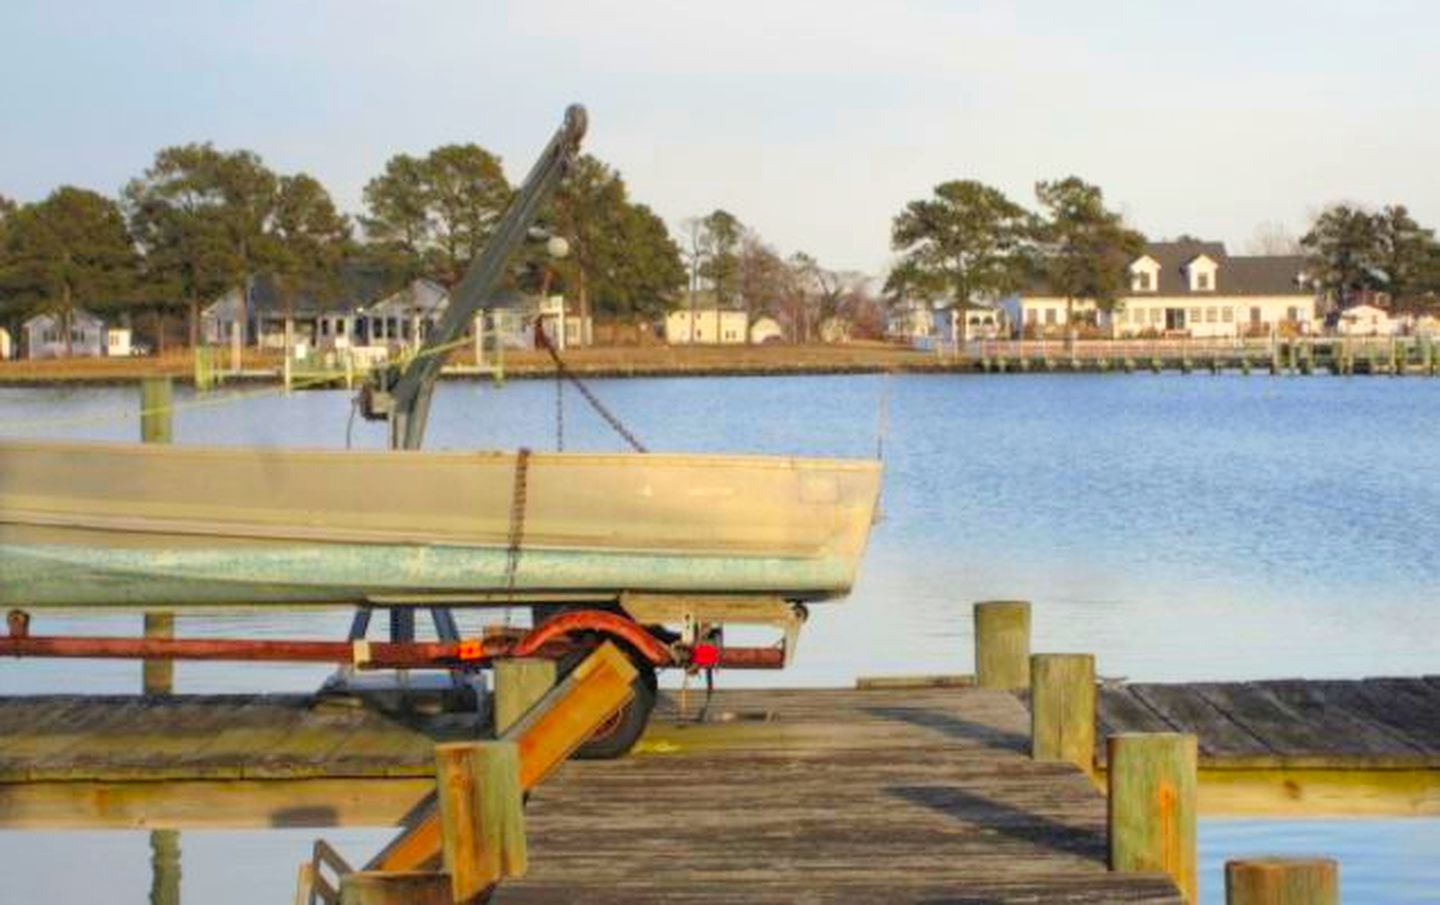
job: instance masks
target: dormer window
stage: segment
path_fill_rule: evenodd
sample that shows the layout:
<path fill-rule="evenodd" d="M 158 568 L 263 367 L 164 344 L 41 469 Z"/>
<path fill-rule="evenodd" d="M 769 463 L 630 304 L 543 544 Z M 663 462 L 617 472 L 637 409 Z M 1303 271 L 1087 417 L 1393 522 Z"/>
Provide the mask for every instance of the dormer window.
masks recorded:
<path fill-rule="evenodd" d="M 1133 290 L 1138 292 L 1149 291 L 1152 289 L 1151 278 L 1151 274 L 1147 271 L 1138 271 L 1133 276 Z"/>
<path fill-rule="evenodd" d="M 1217 262 L 1208 255 L 1201 254 L 1189 261 L 1185 266 L 1184 270 L 1187 277 L 1189 291 L 1194 292 L 1206 292 L 1213 291 L 1216 287 L 1216 280 Z"/>
<path fill-rule="evenodd" d="M 1131 292 L 1154 292 L 1158 287 L 1159 263 L 1148 255 L 1144 255 L 1131 263 L 1129 269 L 1131 276 Z"/>
<path fill-rule="evenodd" d="M 1196 289 L 1200 291 L 1205 291 L 1210 289 L 1210 274 L 1204 272 L 1196 273 Z"/>

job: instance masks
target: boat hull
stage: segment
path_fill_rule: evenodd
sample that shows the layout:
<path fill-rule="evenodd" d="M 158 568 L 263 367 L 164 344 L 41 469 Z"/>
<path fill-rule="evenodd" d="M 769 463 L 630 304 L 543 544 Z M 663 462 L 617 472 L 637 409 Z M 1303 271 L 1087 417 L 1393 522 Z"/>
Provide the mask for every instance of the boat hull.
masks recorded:
<path fill-rule="evenodd" d="M 400 599 L 464 602 L 639 591 L 673 593 L 764 593 L 811 600 L 842 596 L 852 585 L 880 493 L 878 462 L 731 456 L 544 454 L 486 453 L 360 452 L 110 444 L 0 442 L 0 605 L 29 607 L 68 606 L 346 605 Z"/>

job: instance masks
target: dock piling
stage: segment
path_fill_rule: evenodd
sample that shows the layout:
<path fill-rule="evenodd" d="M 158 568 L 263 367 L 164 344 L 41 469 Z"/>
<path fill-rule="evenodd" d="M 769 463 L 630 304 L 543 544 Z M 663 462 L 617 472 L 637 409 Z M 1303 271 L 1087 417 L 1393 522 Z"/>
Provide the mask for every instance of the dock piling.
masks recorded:
<path fill-rule="evenodd" d="M 145 377 L 141 384 L 141 411 L 140 416 L 141 440 L 145 443 L 171 443 L 173 438 L 173 386 L 170 377 Z M 142 692 L 147 695 L 167 695 L 173 692 L 174 661 L 147 659 L 142 662 Z M 174 614 L 169 612 L 147 612 L 143 615 L 143 631 L 146 638 L 171 639 L 174 635 Z"/>
<path fill-rule="evenodd" d="M 1189 903 L 1197 902 L 1197 737 L 1179 733 L 1124 733 L 1110 736 L 1107 741 L 1109 867 L 1116 872 L 1163 872 L 1172 877 Z"/>
<path fill-rule="evenodd" d="M 1339 905 L 1338 865 L 1332 858 L 1258 858 L 1228 860 L 1225 865 L 1226 905 Z"/>
<path fill-rule="evenodd" d="M 1032 728 L 1032 759 L 1039 761 L 1073 763 L 1090 776 L 1094 773 L 1096 706 L 1097 695 L 1094 656 L 1090 654 L 1035 654 L 1030 659 L 1032 694 L 1031 706 Z"/>
<path fill-rule="evenodd" d="M 985 601 L 976 603 L 973 608 L 976 682 L 978 687 L 1005 690 L 1021 690 L 1030 688 L 1030 603 L 1026 601 Z"/>
<path fill-rule="evenodd" d="M 542 658 L 524 658 L 516 657 L 498 660 L 493 669 L 495 681 L 494 702 L 494 729 L 497 737 L 501 735 L 546 694 L 556 682 L 556 661 Z"/>
<path fill-rule="evenodd" d="M 497 741 L 440 744 L 435 749 L 444 870 L 450 875 L 452 896 L 458 905 L 482 901 L 488 890 L 505 877 L 520 876 L 526 872 L 527 858 L 518 743 Z"/>
<path fill-rule="evenodd" d="M 340 905 L 452 905 L 450 879 L 447 874 L 431 872 L 393 872 L 357 871 L 340 878 Z"/>

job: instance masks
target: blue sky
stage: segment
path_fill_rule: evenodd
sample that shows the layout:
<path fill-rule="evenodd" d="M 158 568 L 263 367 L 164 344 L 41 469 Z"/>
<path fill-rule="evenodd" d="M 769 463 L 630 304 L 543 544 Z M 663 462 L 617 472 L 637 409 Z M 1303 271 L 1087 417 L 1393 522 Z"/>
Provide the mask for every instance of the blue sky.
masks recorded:
<path fill-rule="evenodd" d="M 907 201 L 947 178 L 975 178 L 995 185 L 1028 206 L 1035 180 L 1076 174 L 1097 183 L 1134 224 L 1155 238 L 1189 232 L 1243 249 L 1261 221 L 1278 221 L 1299 234 L 1315 209 L 1334 200 L 1407 203 L 1423 222 L 1440 222 L 1440 57 L 1430 47 L 1440 30 L 1440 4 L 1388 0 L 1181 4 L 1159 0 L 988 2 L 750 0 L 698 3 L 627 0 L 252 2 L 7 2 L 0 23 L 0 193 L 32 201 L 65 182 L 113 193 L 164 145 L 195 140 L 257 150 L 277 170 L 305 170 L 324 180 L 347 210 L 359 210 L 361 187 L 395 151 L 423 152 L 442 142 L 476 141 L 499 153 L 518 179 L 571 100 L 591 108 L 589 149 L 622 170 L 634 194 L 673 223 L 724 206 L 786 252 L 806 250 L 831 266 L 880 272 L 889 262 L 888 220 Z"/>

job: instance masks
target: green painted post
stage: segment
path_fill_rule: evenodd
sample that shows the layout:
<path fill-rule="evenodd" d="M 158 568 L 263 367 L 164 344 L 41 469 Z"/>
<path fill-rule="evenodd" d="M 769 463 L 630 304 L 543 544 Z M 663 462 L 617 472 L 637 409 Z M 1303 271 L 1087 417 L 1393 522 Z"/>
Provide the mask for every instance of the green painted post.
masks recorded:
<path fill-rule="evenodd" d="M 181 905 L 180 888 L 181 872 L 179 831 L 171 829 L 150 831 L 150 840 L 152 875 L 149 899 L 150 905 Z"/>
<path fill-rule="evenodd" d="M 1030 603 L 1026 601 L 987 601 L 974 604 L 973 612 L 976 678 L 977 687 L 1005 690 L 1021 690 L 1030 688 Z"/>
<path fill-rule="evenodd" d="M 1173 878 L 1188 902 L 1197 902 L 1197 741 L 1194 735 L 1171 733 L 1123 733 L 1107 739 L 1108 826 L 1110 869 L 1119 872 L 1163 872 Z"/>
<path fill-rule="evenodd" d="M 1339 873 L 1336 861 L 1328 858 L 1248 858 L 1228 860 L 1225 865 L 1226 905 L 1339 905 Z"/>
<path fill-rule="evenodd" d="M 141 381 L 141 441 L 147 443 L 171 443 L 173 436 L 173 387 L 170 377 L 146 377 Z"/>

